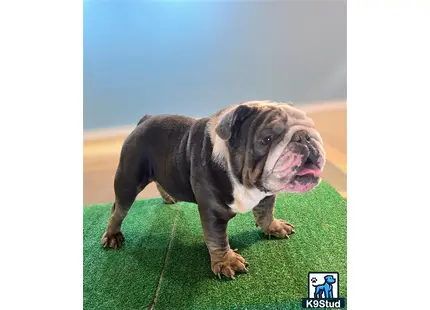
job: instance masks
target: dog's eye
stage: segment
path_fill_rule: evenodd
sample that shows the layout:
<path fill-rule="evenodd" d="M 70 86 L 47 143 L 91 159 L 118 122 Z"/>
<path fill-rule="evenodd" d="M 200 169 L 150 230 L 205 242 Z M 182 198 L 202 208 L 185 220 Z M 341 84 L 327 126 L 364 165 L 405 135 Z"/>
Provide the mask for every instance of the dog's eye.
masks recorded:
<path fill-rule="evenodd" d="M 264 137 L 261 141 L 261 142 L 263 145 L 267 145 L 272 142 L 272 136 L 268 136 Z"/>

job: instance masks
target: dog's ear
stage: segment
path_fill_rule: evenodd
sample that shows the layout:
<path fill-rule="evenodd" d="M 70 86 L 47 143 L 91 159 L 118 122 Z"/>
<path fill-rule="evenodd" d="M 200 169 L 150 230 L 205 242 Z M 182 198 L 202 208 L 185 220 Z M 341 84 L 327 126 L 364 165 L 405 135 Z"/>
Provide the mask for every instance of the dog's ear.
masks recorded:
<path fill-rule="evenodd" d="M 237 132 L 241 125 L 245 120 L 248 117 L 255 112 L 256 108 L 254 107 L 250 107 L 246 105 L 239 105 L 238 107 L 231 111 L 226 114 L 219 122 L 215 130 L 217 135 L 222 139 L 226 141 L 230 139 Z"/>
<path fill-rule="evenodd" d="M 150 118 L 152 116 L 148 114 L 145 114 L 139 121 L 137 125 L 137 126 L 139 125 Z"/>

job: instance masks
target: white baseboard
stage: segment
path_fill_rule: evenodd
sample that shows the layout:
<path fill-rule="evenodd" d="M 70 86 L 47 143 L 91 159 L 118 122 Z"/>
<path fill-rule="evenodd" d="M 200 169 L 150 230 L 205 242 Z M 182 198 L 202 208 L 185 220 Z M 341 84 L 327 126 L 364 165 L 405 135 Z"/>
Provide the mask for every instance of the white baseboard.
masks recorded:
<path fill-rule="evenodd" d="M 84 131 L 83 139 L 86 141 L 106 139 L 119 137 L 123 137 L 127 135 L 134 129 L 136 125 L 129 125 L 123 126 L 109 128 L 105 128 L 92 130 Z M 308 113 L 312 113 L 322 111 L 337 110 L 342 109 L 340 110 L 346 109 L 346 101 L 319 101 L 310 103 L 297 105 L 302 110 Z"/>

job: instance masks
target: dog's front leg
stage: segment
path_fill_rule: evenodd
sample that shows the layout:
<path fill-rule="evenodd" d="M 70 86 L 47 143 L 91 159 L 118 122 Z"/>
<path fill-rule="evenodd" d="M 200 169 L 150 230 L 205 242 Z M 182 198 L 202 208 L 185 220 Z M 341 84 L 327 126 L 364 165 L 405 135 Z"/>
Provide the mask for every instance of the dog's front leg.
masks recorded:
<path fill-rule="evenodd" d="M 253 209 L 253 213 L 256 220 L 256 225 L 262 228 L 263 232 L 270 237 L 270 236 L 274 236 L 280 238 L 289 238 L 289 234 L 290 235 L 295 232 L 293 225 L 286 221 L 281 219 L 276 219 L 274 216 L 274 210 L 276 198 L 274 195 L 265 198 Z"/>
<path fill-rule="evenodd" d="M 211 206 L 199 204 L 199 211 L 204 234 L 205 242 L 210 253 L 211 265 L 212 271 L 221 278 L 221 274 L 232 279 L 235 279 L 235 272 L 247 272 L 246 265 L 248 264 L 244 258 L 230 248 L 227 233 L 227 225 L 229 220 L 235 216 L 235 215 L 232 211 L 221 206 Z"/>

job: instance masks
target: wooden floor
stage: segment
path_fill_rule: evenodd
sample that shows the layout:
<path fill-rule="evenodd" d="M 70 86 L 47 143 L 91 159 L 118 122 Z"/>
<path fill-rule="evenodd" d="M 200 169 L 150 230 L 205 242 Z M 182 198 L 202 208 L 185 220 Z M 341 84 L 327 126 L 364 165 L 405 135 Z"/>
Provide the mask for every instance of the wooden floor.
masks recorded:
<path fill-rule="evenodd" d="M 110 202 L 114 200 L 113 181 L 116 168 L 118 163 L 119 153 L 126 134 L 130 130 L 126 128 L 122 133 L 120 130 L 112 131 L 106 131 L 95 134 L 84 134 L 84 170 L 83 175 L 84 193 L 83 204 L 85 205 L 106 202 Z M 347 195 L 347 164 L 346 117 L 346 102 L 338 102 L 333 104 L 315 105 L 310 105 L 302 108 L 307 111 L 307 115 L 312 118 L 324 141 L 324 146 L 327 157 L 327 163 L 323 173 L 323 178 L 331 184 L 345 199 Z M 138 198 L 148 198 L 160 196 L 159 195 L 153 183 L 146 187 L 144 191 L 139 194 Z"/>

